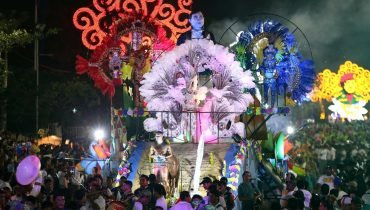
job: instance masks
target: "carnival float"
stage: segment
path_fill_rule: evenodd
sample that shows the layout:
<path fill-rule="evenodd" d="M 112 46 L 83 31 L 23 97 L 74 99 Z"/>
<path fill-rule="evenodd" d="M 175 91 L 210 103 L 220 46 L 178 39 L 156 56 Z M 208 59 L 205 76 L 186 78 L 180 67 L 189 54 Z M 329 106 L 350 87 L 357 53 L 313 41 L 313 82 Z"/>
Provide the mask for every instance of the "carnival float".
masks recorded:
<path fill-rule="evenodd" d="M 291 106 L 297 106 L 307 100 L 307 94 L 312 90 L 315 77 L 313 61 L 304 57 L 300 52 L 299 45 L 294 33 L 279 21 L 269 18 L 262 18 L 248 26 L 237 35 L 235 42 L 222 45 L 215 40 L 212 33 L 204 30 L 204 18 L 202 12 L 192 9 L 193 1 L 179 1 L 173 4 L 162 1 L 94 1 L 92 6 L 79 8 L 73 15 L 73 25 L 82 32 L 82 43 L 91 52 L 89 57 L 76 56 L 76 74 L 89 76 L 96 86 L 111 102 L 111 133 L 109 137 L 95 141 L 90 145 L 89 154 L 78 164 L 78 168 L 90 174 L 93 168 L 99 167 L 104 176 L 115 176 L 118 181 L 121 175 L 131 180 L 138 179 L 136 174 L 151 173 L 164 177 L 163 173 L 153 170 L 155 164 L 164 164 L 170 179 L 161 178 L 160 182 L 174 190 L 170 192 L 171 196 L 180 189 L 198 192 L 200 177 L 209 176 L 216 178 L 226 176 L 232 189 L 236 190 L 241 178 L 241 173 L 247 168 L 258 176 L 261 162 L 266 172 L 267 169 L 276 181 L 280 181 L 275 170 L 283 168 L 286 152 L 283 147 L 290 148 L 289 141 L 283 136 L 273 138 L 267 134 L 266 123 L 272 115 L 287 115 Z M 273 152 L 274 166 L 262 154 Z M 201 21 L 191 20 L 194 14 L 200 15 Z"/>

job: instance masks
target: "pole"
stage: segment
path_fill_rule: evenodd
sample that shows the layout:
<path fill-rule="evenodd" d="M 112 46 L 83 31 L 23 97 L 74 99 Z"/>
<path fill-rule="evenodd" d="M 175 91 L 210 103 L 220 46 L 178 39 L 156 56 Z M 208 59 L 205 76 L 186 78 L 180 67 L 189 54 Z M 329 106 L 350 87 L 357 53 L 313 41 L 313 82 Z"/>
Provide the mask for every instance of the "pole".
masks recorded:
<path fill-rule="evenodd" d="M 34 69 L 36 72 L 36 100 L 35 105 L 36 115 L 35 113 L 36 120 L 35 124 L 36 132 L 38 132 L 39 128 L 39 41 L 36 33 L 38 21 L 38 0 L 35 0 L 35 15 L 34 19 L 35 27 L 34 49 Z"/>

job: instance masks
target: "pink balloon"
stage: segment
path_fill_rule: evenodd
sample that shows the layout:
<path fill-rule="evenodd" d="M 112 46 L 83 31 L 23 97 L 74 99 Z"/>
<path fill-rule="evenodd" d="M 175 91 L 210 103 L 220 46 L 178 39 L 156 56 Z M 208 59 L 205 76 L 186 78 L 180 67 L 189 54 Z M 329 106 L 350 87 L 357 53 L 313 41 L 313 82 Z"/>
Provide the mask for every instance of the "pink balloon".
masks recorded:
<path fill-rule="evenodd" d="M 23 185 L 27 185 L 32 183 L 38 177 L 41 166 L 41 165 L 40 161 L 38 157 L 34 155 L 30 155 L 21 161 L 18 166 L 16 172 L 16 179 L 19 184 Z"/>

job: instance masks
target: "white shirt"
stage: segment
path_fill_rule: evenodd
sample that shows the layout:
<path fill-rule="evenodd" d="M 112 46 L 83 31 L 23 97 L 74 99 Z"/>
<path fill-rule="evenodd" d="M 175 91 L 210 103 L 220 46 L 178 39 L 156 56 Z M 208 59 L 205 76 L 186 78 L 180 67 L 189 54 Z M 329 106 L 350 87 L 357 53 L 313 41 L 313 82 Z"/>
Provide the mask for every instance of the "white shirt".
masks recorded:
<path fill-rule="evenodd" d="M 365 191 L 367 192 L 362 196 L 362 199 L 365 205 L 370 205 L 370 190 Z"/>
<path fill-rule="evenodd" d="M 318 180 L 317 183 L 321 185 L 324 184 L 330 185 L 329 186 L 330 190 L 334 188 L 334 181 L 335 177 L 333 175 L 329 176 L 325 175 L 321 175 Z"/>
<path fill-rule="evenodd" d="M 155 206 L 159 206 L 163 208 L 163 210 L 167 210 L 167 203 L 164 197 L 165 196 L 162 196 L 156 200 L 156 202 Z"/>
<path fill-rule="evenodd" d="M 193 209 L 190 203 L 185 201 L 181 201 L 179 202 L 172 207 L 171 210 L 193 210 Z"/>

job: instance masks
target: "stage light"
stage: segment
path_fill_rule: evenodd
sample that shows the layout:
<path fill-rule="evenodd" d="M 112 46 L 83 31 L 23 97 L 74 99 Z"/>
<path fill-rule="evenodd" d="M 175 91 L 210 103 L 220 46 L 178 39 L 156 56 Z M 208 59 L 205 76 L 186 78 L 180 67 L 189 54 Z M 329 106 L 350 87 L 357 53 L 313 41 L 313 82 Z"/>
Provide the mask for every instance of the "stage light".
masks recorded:
<path fill-rule="evenodd" d="M 100 140 L 104 138 L 105 134 L 103 130 L 102 129 L 98 129 L 94 131 L 94 136 L 95 140 Z"/>
<path fill-rule="evenodd" d="M 289 134 L 293 134 L 295 131 L 294 127 L 290 126 L 288 126 L 287 129 L 287 133 Z"/>

